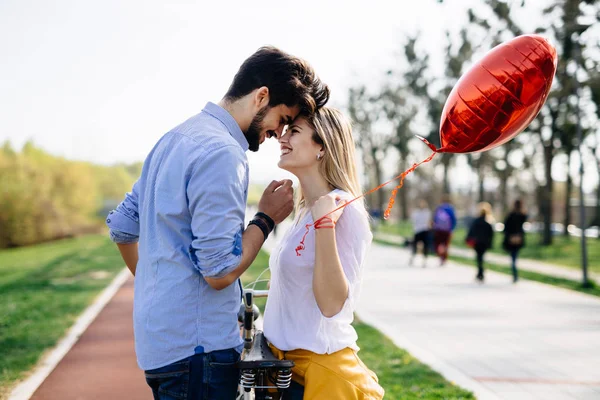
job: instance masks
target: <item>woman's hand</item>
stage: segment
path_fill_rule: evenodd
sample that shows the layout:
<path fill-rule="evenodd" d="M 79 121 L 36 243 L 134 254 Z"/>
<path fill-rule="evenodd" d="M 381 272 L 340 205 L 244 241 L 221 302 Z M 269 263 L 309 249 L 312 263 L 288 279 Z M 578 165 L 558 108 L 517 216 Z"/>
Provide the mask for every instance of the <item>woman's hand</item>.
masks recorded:
<path fill-rule="evenodd" d="M 328 215 L 327 214 L 346 203 L 348 202 L 345 200 L 342 201 L 339 195 L 334 194 L 330 194 L 332 193 L 320 197 L 311 208 L 311 212 L 314 222 L 326 215 L 335 223 L 339 218 L 342 214 L 343 208 L 336 211 Z"/>

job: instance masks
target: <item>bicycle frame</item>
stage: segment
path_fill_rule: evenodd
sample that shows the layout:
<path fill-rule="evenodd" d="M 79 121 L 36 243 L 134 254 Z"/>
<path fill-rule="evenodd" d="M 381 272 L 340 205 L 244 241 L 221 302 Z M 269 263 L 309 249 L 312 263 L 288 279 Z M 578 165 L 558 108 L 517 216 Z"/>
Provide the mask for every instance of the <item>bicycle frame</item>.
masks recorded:
<path fill-rule="evenodd" d="M 242 352 L 240 364 L 240 382 L 237 399 L 252 400 L 250 399 L 263 400 L 280 399 L 282 389 L 289 387 L 291 381 L 293 362 L 286 360 L 276 360 L 268 349 L 262 332 L 256 329 L 255 320 L 256 312 L 253 297 L 268 297 L 268 290 L 258 290 L 246 289 L 243 296 L 244 304 L 244 312 L 242 336 L 244 341 L 244 348 Z M 266 348 L 266 354 L 262 351 Z M 261 342 L 255 343 L 257 339 Z"/>
<path fill-rule="evenodd" d="M 254 314 L 255 314 L 253 298 L 268 297 L 268 290 L 264 290 L 244 289 L 244 298 L 243 298 L 245 309 L 243 327 L 243 332 L 242 336 L 244 341 L 244 348 L 242 354 L 242 360 L 247 355 L 252 347 L 255 329 L 256 330 Z"/>

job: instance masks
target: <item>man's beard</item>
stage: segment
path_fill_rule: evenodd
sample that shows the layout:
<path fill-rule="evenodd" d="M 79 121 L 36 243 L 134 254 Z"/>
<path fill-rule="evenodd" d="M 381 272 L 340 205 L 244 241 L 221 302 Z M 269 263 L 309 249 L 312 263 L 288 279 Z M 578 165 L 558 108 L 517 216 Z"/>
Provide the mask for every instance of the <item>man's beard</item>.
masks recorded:
<path fill-rule="evenodd" d="M 258 151 L 260 143 L 260 135 L 263 129 L 262 123 L 270 107 L 269 106 L 265 106 L 255 115 L 252 121 L 245 134 L 247 140 L 249 144 L 249 150 L 254 152 Z"/>

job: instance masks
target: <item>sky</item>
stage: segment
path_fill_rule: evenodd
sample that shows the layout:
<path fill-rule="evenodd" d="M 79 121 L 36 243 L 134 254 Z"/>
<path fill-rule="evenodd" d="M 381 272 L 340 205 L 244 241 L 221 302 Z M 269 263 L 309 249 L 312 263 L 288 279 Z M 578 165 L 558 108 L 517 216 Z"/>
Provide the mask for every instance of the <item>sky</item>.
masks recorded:
<path fill-rule="evenodd" d="M 55 155 L 103 164 L 142 161 L 160 137 L 176 125 L 201 111 L 207 101 L 219 102 L 241 63 L 260 46 L 270 44 L 309 61 L 332 91 L 330 105 L 344 108 L 348 88 L 356 84 L 376 85 L 385 70 L 394 63 L 406 33 L 420 32 L 421 44 L 430 51 L 435 66 L 441 72 L 445 29 L 457 30 L 465 23 L 467 7 L 479 4 L 477 0 L 447 0 L 441 5 L 436 0 L 344 1 L 306 0 L 301 2 L 267 1 L 253 2 L 232 0 L 220 2 L 191 1 L 121 0 L 86 1 L 78 0 L 1 0 L 0 8 L 0 143 L 7 139 L 18 149 L 27 139 Z M 263 182 L 289 176 L 274 167 L 279 157 L 279 148 L 275 140 L 267 140 L 258 153 L 249 153 L 252 182 Z M 544 1 L 529 1 L 535 5 Z"/>

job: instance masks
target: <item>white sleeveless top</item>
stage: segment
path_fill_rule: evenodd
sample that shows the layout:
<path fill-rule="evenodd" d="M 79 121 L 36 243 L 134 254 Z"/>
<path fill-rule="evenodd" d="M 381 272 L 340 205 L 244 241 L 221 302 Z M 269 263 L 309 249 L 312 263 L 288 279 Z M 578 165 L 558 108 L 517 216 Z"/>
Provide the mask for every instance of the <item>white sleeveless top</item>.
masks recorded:
<path fill-rule="evenodd" d="M 342 267 L 348 282 L 349 293 L 341 311 L 336 315 L 330 318 L 323 316 L 316 302 L 312 287 L 313 274 L 315 261 L 315 233 L 312 225 L 304 243 L 304 248 L 298 257 L 296 250 L 306 231 L 306 224 L 313 224 L 312 214 L 308 211 L 301 221 L 296 220 L 273 251 L 270 258 L 271 282 L 264 315 L 264 332 L 267 339 L 280 350 L 287 351 L 298 349 L 304 349 L 320 354 L 330 354 L 348 347 L 358 350 L 356 332 L 351 325 L 361 282 L 363 262 L 372 240 L 367 214 L 360 202 L 356 201 L 345 207 L 336 225 L 335 232 L 338 251 Z M 339 194 L 342 199 L 353 199 L 348 193 L 335 189 L 332 193 Z"/>

